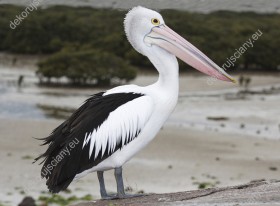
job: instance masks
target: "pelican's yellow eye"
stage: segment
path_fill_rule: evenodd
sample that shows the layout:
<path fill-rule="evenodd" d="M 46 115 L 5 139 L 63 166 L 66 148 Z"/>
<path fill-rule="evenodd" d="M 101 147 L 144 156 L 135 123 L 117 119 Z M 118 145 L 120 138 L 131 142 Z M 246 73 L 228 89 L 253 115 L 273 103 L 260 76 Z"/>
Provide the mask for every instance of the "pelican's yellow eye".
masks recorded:
<path fill-rule="evenodd" d="M 151 20 L 152 24 L 157 25 L 157 26 L 160 25 L 160 21 L 156 18 L 154 18 Z"/>

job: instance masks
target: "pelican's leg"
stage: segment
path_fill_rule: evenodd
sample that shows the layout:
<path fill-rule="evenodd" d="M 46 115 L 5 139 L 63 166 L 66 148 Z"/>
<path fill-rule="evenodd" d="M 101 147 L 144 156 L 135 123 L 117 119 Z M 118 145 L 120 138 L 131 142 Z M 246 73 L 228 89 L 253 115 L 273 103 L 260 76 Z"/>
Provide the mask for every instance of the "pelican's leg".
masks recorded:
<path fill-rule="evenodd" d="M 115 168 L 115 169 L 114 173 L 117 185 L 117 194 L 118 198 L 125 198 L 125 194 L 123 181 L 122 172 L 122 167 L 118 167 L 120 168 Z"/>
<path fill-rule="evenodd" d="M 121 199 L 121 198 L 125 198 L 136 197 L 143 196 L 143 194 L 125 194 L 124 186 L 123 182 L 122 171 L 122 167 L 118 167 L 120 168 L 115 168 L 115 172 L 114 173 L 117 185 L 117 197 Z"/>
<path fill-rule="evenodd" d="M 117 197 L 115 196 L 108 195 L 106 190 L 105 185 L 103 173 L 105 172 L 102 171 L 97 171 L 97 174 L 100 186 L 100 192 L 102 199 L 113 199 Z"/>

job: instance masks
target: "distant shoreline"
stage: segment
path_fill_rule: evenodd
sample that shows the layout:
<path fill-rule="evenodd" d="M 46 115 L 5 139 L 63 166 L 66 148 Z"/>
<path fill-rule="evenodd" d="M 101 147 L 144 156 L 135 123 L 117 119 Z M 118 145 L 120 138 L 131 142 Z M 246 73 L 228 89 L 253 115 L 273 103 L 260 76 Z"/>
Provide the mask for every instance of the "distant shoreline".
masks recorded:
<path fill-rule="evenodd" d="M 16 54 L 5 52 L 0 52 L 0 69 L 4 67 L 8 67 L 11 69 L 16 68 L 16 69 L 20 68 L 24 68 L 30 70 L 36 71 L 37 69 L 37 63 L 42 60 L 46 59 L 49 55 L 45 55 L 25 54 Z M 262 70 L 258 69 L 255 70 L 243 71 L 236 70 L 238 71 L 232 70 L 231 71 L 232 73 L 237 74 L 244 74 L 242 75 L 251 74 L 268 75 L 268 76 L 277 74 L 277 76 L 280 72 L 280 70 L 276 71 L 263 69 Z M 156 70 L 149 68 L 138 68 L 138 74 L 146 75 L 150 76 L 156 75 L 158 74 Z M 181 69 L 181 75 L 185 75 L 202 76 L 201 74 L 194 70 L 187 70 Z M 70 86 L 66 86 L 67 89 Z M 40 85 L 43 86 L 45 85 Z"/>
<path fill-rule="evenodd" d="M 146 0 L 108 0 L 104 1 L 96 0 L 89 0 L 85 1 L 79 0 L 59 0 L 55 1 L 42 1 L 40 4 L 43 8 L 56 5 L 61 5 L 77 7 L 107 8 L 126 10 L 132 7 L 140 5 L 150 8 L 155 9 L 169 9 L 184 10 L 194 12 L 205 13 L 209 13 L 222 10 L 231 11 L 245 12 L 245 11 L 261 13 L 280 13 L 280 1 L 276 0 L 217 0 L 175 0 L 171 1 L 153 0 L 154 1 Z M 26 6 L 30 4 L 30 0 L 1 0 L 0 4 L 10 4 L 21 5 Z"/>

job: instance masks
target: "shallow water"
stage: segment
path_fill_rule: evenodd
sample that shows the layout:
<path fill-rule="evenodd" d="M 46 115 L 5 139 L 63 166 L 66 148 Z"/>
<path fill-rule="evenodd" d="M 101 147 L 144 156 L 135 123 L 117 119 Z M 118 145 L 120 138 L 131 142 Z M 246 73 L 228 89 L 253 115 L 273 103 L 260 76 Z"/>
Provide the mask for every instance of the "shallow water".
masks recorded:
<path fill-rule="evenodd" d="M 66 107 L 75 108 L 79 106 L 94 90 L 90 91 L 85 91 L 79 92 L 79 90 L 64 89 L 56 88 L 42 88 L 37 85 L 38 81 L 37 77 L 35 75 L 34 71 L 30 70 L 23 70 L 12 68 L 8 68 L 2 67 L 0 70 L 0 117 L 5 118 L 16 118 L 39 119 L 45 119 L 51 117 L 40 107 L 37 105 L 50 105 L 63 108 Z M 17 83 L 20 75 L 24 76 L 23 84 L 19 87 Z"/>
<path fill-rule="evenodd" d="M 271 90 L 271 86 L 269 80 L 267 85 L 255 86 L 250 89 L 250 93 L 243 95 L 238 94 L 238 88 L 234 87 L 226 89 L 219 89 L 213 88 L 207 91 L 197 86 L 195 90 L 186 90 L 185 84 L 192 84 L 193 82 L 199 85 L 203 83 L 202 81 L 197 81 L 194 77 L 184 76 L 181 78 L 182 86 L 178 104 L 175 110 L 167 122 L 169 125 L 207 131 L 211 131 L 240 134 L 245 134 L 253 137 L 275 139 L 280 139 L 280 110 L 279 106 L 280 96 L 280 84 L 273 84 L 274 90 Z M 38 80 L 33 71 L 27 69 L 23 70 L 12 68 L 1 67 L 0 70 L 0 117 L 5 118 L 28 119 L 65 119 L 91 95 L 101 91 L 101 89 L 46 88 L 37 86 Z M 156 80 L 157 76 L 144 76 L 140 75 L 133 83 L 138 84 L 147 84 Z M 25 76 L 21 87 L 17 87 L 17 81 L 20 74 Z M 209 117 L 225 117 L 227 120 L 219 121 L 209 120 Z M 260 78 L 256 75 L 255 79 Z M 200 88 L 200 91 L 195 91 Z"/>
<path fill-rule="evenodd" d="M 187 0 L 189 1 L 183 0 L 133 0 L 135 1 L 127 0 L 107 0 L 105 1 L 95 0 L 49 0 L 41 1 L 41 6 L 46 7 L 46 6 L 55 5 L 83 6 L 98 8 L 128 9 L 135 6 L 141 5 L 149 8 L 158 9 L 173 9 L 186 10 L 194 12 L 198 12 L 207 13 L 214 11 L 222 10 L 239 11 L 251 11 L 263 13 L 280 13 L 280 0 Z M 31 1 L 27 0 L 2 0 L 0 3 L 4 3 L 22 5 L 29 5 Z"/>

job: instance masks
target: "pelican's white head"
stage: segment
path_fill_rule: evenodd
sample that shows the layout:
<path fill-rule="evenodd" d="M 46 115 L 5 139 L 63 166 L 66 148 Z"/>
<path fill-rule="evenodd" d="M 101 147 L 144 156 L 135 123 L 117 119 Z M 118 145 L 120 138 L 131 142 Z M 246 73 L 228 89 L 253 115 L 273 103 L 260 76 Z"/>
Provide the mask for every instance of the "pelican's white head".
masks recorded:
<path fill-rule="evenodd" d="M 164 24 L 164 21 L 162 17 L 158 12 L 139 6 L 132 8 L 127 14 L 124 21 L 125 32 L 128 40 L 134 48 L 137 51 L 142 54 L 146 56 L 145 51 L 148 45 L 144 44 L 144 39 L 146 35 L 150 33 L 153 28 L 154 27 L 159 25 L 160 24 Z"/>
<path fill-rule="evenodd" d="M 167 26 L 164 21 L 162 17 L 158 12 L 139 6 L 130 10 L 127 14 L 124 21 L 125 32 L 127 37 L 129 41 L 136 51 L 146 56 L 153 54 L 152 50 L 158 49 L 162 49 L 176 56 L 194 68 L 204 73 L 221 80 L 235 82 L 235 80 L 222 69 L 211 60 L 204 54 L 194 46 Z"/>

